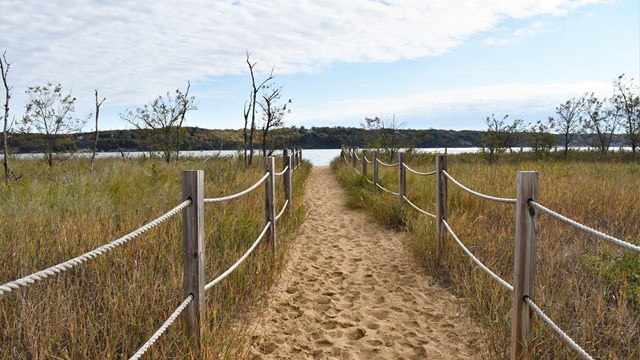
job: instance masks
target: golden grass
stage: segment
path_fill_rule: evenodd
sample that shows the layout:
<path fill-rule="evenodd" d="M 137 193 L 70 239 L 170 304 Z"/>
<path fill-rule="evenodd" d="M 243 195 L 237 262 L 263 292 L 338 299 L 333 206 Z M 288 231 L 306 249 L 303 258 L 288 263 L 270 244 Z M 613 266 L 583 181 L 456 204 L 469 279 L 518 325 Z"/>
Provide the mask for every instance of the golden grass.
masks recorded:
<path fill-rule="evenodd" d="M 181 202 L 181 170 L 205 169 L 205 198 L 232 194 L 248 187 L 262 177 L 262 160 L 249 169 L 233 158 L 213 158 L 203 164 L 203 159 L 184 159 L 177 163 L 167 164 L 157 159 L 138 159 L 125 163 L 116 159 L 97 160 L 92 174 L 87 171 L 87 160 L 71 160 L 53 169 L 47 168 L 38 160 L 13 160 L 12 169 L 24 178 L 9 187 L 0 184 L 0 283 L 4 283 L 67 260 L 122 236 L 161 215 Z M 179 214 L 120 248 L 64 273 L 0 297 L 0 359 L 6 359 L 120 359 L 130 357 L 156 330 L 183 300 L 181 215 Z M 294 175 L 294 206 L 278 223 L 279 249 L 275 255 L 265 242 L 229 277 L 206 294 L 206 312 L 203 318 L 203 345 L 205 358 L 241 358 L 245 342 L 246 316 L 258 303 L 259 298 L 272 283 L 282 265 L 288 242 L 294 237 L 305 216 L 301 198 L 310 165 L 305 163 Z M 236 261 L 254 241 L 264 226 L 264 190 L 260 188 L 241 198 L 222 203 L 205 204 L 205 281 L 210 281 Z M 171 327 L 151 349 L 147 358 L 190 358 L 184 324 L 180 321 Z M 277 212 L 284 203 L 281 178 L 277 178 Z M 282 163 L 276 159 L 278 172 Z"/>
<path fill-rule="evenodd" d="M 640 359 L 640 255 L 627 253 L 545 215 L 540 215 L 538 231 L 537 273 L 535 301 L 555 322 L 594 358 L 623 359 Z M 549 161 L 523 160 L 519 156 L 507 157 L 496 164 L 486 164 L 479 156 L 449 156 L 449 173 L 464 185 L 483 193 L 501 197 L 514 198 L 516 172 L 522 170 L 538 171 L 540 175 L 540 203 L 573 219 L 630 242 L 640 244 L 640 166 L 636 163 L 611 163 L 603 161 Z M 440 265 L 435 262 L 434 220 L 400 203 L 397 198 L 385 193 L 377 193 L 340 159 L 331 164 L 350 194 L 349 204 L 368 209 L 374 216 L 389 225 L 410 231 L 414 235 L 408 245 L 420 263 L 458 295 L 467 299 L 475 318 L 484 329 L 485 358 L 509 358 L 512 297 L 510 293 L 479 269 L 448 236 L 444 255 Z M 513 282 L 514 220 L 514 205 L 491 202 L 470 195 L 449 182 L 449 224 L 466 246 L 486 265 L 509 283 Z M 533 358 L 548 359 L 571 359 L 577 357 L 545 324 L 537 321 L 534 328 Z M 421 177 L 408 173 L 407 197 L 418 206 L 430 212 L 435 212 L 434 177 Z M 433 170 L 434 156 L 412 156 L 406 161 L 411 167 L 421 171 Z M 381 181 L 386 188 L 397 191 L 397 170 L 381 169 Z"/>

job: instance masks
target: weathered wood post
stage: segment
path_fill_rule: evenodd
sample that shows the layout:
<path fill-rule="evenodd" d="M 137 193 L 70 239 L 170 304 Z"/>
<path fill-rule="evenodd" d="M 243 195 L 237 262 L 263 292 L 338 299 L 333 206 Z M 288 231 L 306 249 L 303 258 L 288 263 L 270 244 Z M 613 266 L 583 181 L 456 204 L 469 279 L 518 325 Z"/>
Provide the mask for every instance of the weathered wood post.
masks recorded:
<path fill-rule="evenodd" d="M 182 196 L 183 200 L 191 199 L 191 204 L 182 211 L 183 231 L 183 285 L 185 298 L 192 295 L 193 299 L 186 308 L 184 313 L 191 350 L 195 357 L 199 358 L 201 350 L 201 316 L 204 312 L 204 207 L 204 171 L 200 170 L 182 171 Z"/>
<path fill-rule="evenodd" d="M 354 169 L 357 167 L 357 149 L 355 146 L 353 149 L 352 165 Z"/>
<path fill-rule="evenodd" d="M 297 167 L 297 162 L 296 151 L 297 151 L 296 147 L 294 147 L 291 149 L 292 155 L 291 153 L 293 160 L 292 158 L 293 166 L 294 171 Z"/>
<path fill-rule="evenodd" d="M 269 173 L 265 182 L 265 206 L 266 222 L 270 223 L 269 227 L 266 234 L 268 241 L 271 242 L 273 249 L 276 250 L 276 244 L 275 203 L 275 177 L 274 172 L 275 166 L 273 157 L 265 157 L 265 174 Z"/>
<path fill-rule="evenodd" d="M 405 155 L 404 152 L 398 152 L 399 174 L 399 186 L 398 188 L 399 198 L 402 204 L 403 200 L 404 201 L 403 197 L 405 196 L 406 192 L 406 174 L 404 164 Z"/>
<path fill-rule="evenodd" d="M 524 301 L 525 296 L 533 300 L 535 292 L 536 258 L 537 251 L 536 228 L 536 222 L 537 216 L 534 208 L 527 204 L 529 200 L 537 201 L 539 194 L 539 179 L 538 172 L 526 171 L 519 171 L 517 175 L 515 233 L 515 245 L 512 320 L 511 343 L 511 359 L 529 359 L 531 349 L 530 345 L 533 319 L 532 321 L 533 312 Z"/>
<path fill-rule="evenodd" d="M 377 150 L 373 150 L 373 156 L 372 154 L 373 162 L 373 185 L 375 190 L 378 191 L 378 187 L 377 185 L 379 181 L 379 174 L 378 170 L 379 170 L 378 158 L 378 154 Z"/>
<path fill-rule="evenodd" d="M 283 168 L 287 168 L 284 174 L 283 179 L 283 184 L 286 200 L 288 204 L 289 209 L 291 209 L 292 203 L 292 161 L 291 156 L 289 153 L 289 149 L 284 149 L 283 156 Z"/>
<path fill-rule="evenodd" d="M 284 191 L 289 202 L 290 204 L 286 206 L 290 209 L 287 211 L 291 211 L 293 204 L 293 188 L 292 190 L 293 183 L 291 174 L 293 173 L 291 155 L 287 155 L 287 160 L 286 160 L 288 168 L 284 175 Z"/>
<path fill-rule="evenodd" d="M 439 263 L 444 250 L 446 235 L 446 229 L 443 223 L 447 218 L 447 180 L 446 175 L 442 172 L 447 170 L 447 159 L 446 155 L 436 155 L 435 193 L 436 197 L 436 228 L 437 250 L 436 258 Z"/>
<path fill-rule="evenodd" d="M 363 175 L 366 179 L 367 175 L 367 167 L 366 154 L 366 150 L 363 150 L 362 153 L 362 159 L 363 157 L 362 163 L 362 167 Z"/>

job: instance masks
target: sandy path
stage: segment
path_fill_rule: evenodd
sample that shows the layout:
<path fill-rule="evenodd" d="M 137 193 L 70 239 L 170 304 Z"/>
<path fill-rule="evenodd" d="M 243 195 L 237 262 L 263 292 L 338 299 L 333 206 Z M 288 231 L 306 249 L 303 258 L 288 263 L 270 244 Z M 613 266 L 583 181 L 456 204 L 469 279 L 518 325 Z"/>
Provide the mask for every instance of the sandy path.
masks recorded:
<path fill-rule="evenodd" d="M 471 358 L 475 355 L 479 332 L 469 320 L 462 302 L 437 285 L 433 279 L 422 274 L 402 246 L 402 234 L 387 230 L 376 224 L 361 211 L 350 210 L 344 206 L 345 193 L 327 167 L 315 167 L 309 177 L 305 199 L 309 212 L 309 217 L 302 227 L 282 276 L 268 297 L 268 308 L 254 329 L 253 344 L 249 350 L 251 359 L 291 359 L 316 358 L 359 359 L 438 359 Z"/>

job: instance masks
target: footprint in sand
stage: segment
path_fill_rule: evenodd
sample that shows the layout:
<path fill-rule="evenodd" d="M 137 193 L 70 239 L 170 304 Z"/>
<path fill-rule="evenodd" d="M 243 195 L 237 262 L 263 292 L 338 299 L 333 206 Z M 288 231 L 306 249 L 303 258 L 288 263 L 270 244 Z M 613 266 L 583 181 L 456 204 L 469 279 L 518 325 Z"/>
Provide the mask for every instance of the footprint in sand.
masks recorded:
<path fill-rule="evenodd" d="M 403 248 L 404 234 L 385 229 L 362 212 L 347 208 L 344 203 L 346 196 L 328 168 L 314 168 L 306 186 L 304 201 L 310 215 L 302 226 L 298 238 L 294 240 L 289 260 L 284 269 L 280 281 L 267 296 L 267 302 L 276 311 L 268 311 L 257 321 L 253 322 L 253 340 L 248 351 L 248 359 L 307 359 L 311 358 L 332 359 L 432 359 L 472 359 L 481 345 L 480 330 L 463 316 L 455 315 L 464 307 L 461 302 L 428 277 L 417 267 L 410 264 L 410 257 Z"/>

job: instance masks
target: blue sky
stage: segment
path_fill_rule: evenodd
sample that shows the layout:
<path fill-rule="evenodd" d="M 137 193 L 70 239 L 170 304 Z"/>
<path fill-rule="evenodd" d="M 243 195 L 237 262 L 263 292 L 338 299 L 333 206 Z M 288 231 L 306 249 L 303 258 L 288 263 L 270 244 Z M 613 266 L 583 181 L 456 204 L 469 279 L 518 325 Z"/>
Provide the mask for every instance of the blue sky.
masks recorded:
<path fill-rule="evenodd" d="M 107 98 L 101 109 L 101 129 L 126 128 L 118 113 L 144 104 L 191 81 L 199 109 L 187 115 L 187 125 L 209 128 L 241 128 L 243 105 L 251 89 L 244 51 L 249 50 L 261 80 L 274 67 L 275 81 L 283 86 L 283 96 L 294 100 L 285 122 L 290 126 L 359 126 L 365 116 L 395 117 L 409 128 L 484 129 L 484 118 L 494 113 L 534 121 L 552 116 L 555 106 L 570 98 L 588 92 L 610 97 L 612 79 L 625 72 L 628 78 L 640 79 L 640 2 L 636 0 L 540 0 L 497 0 L 315 1 L 215 1 L 195 0 L 165 1 L 68 0 L 64 1 L 0 0 L 0 49 L 12 63 L 8 81 L 13 85 L 11 115 L 21 118 L 26 101 L 25 88 L 50 82 L 60 83 L 78 99 L 75 116 L 84 117 L 93 111 L 93 88 Z M 90 121 L 84 130 L 93 130 Z"/>

